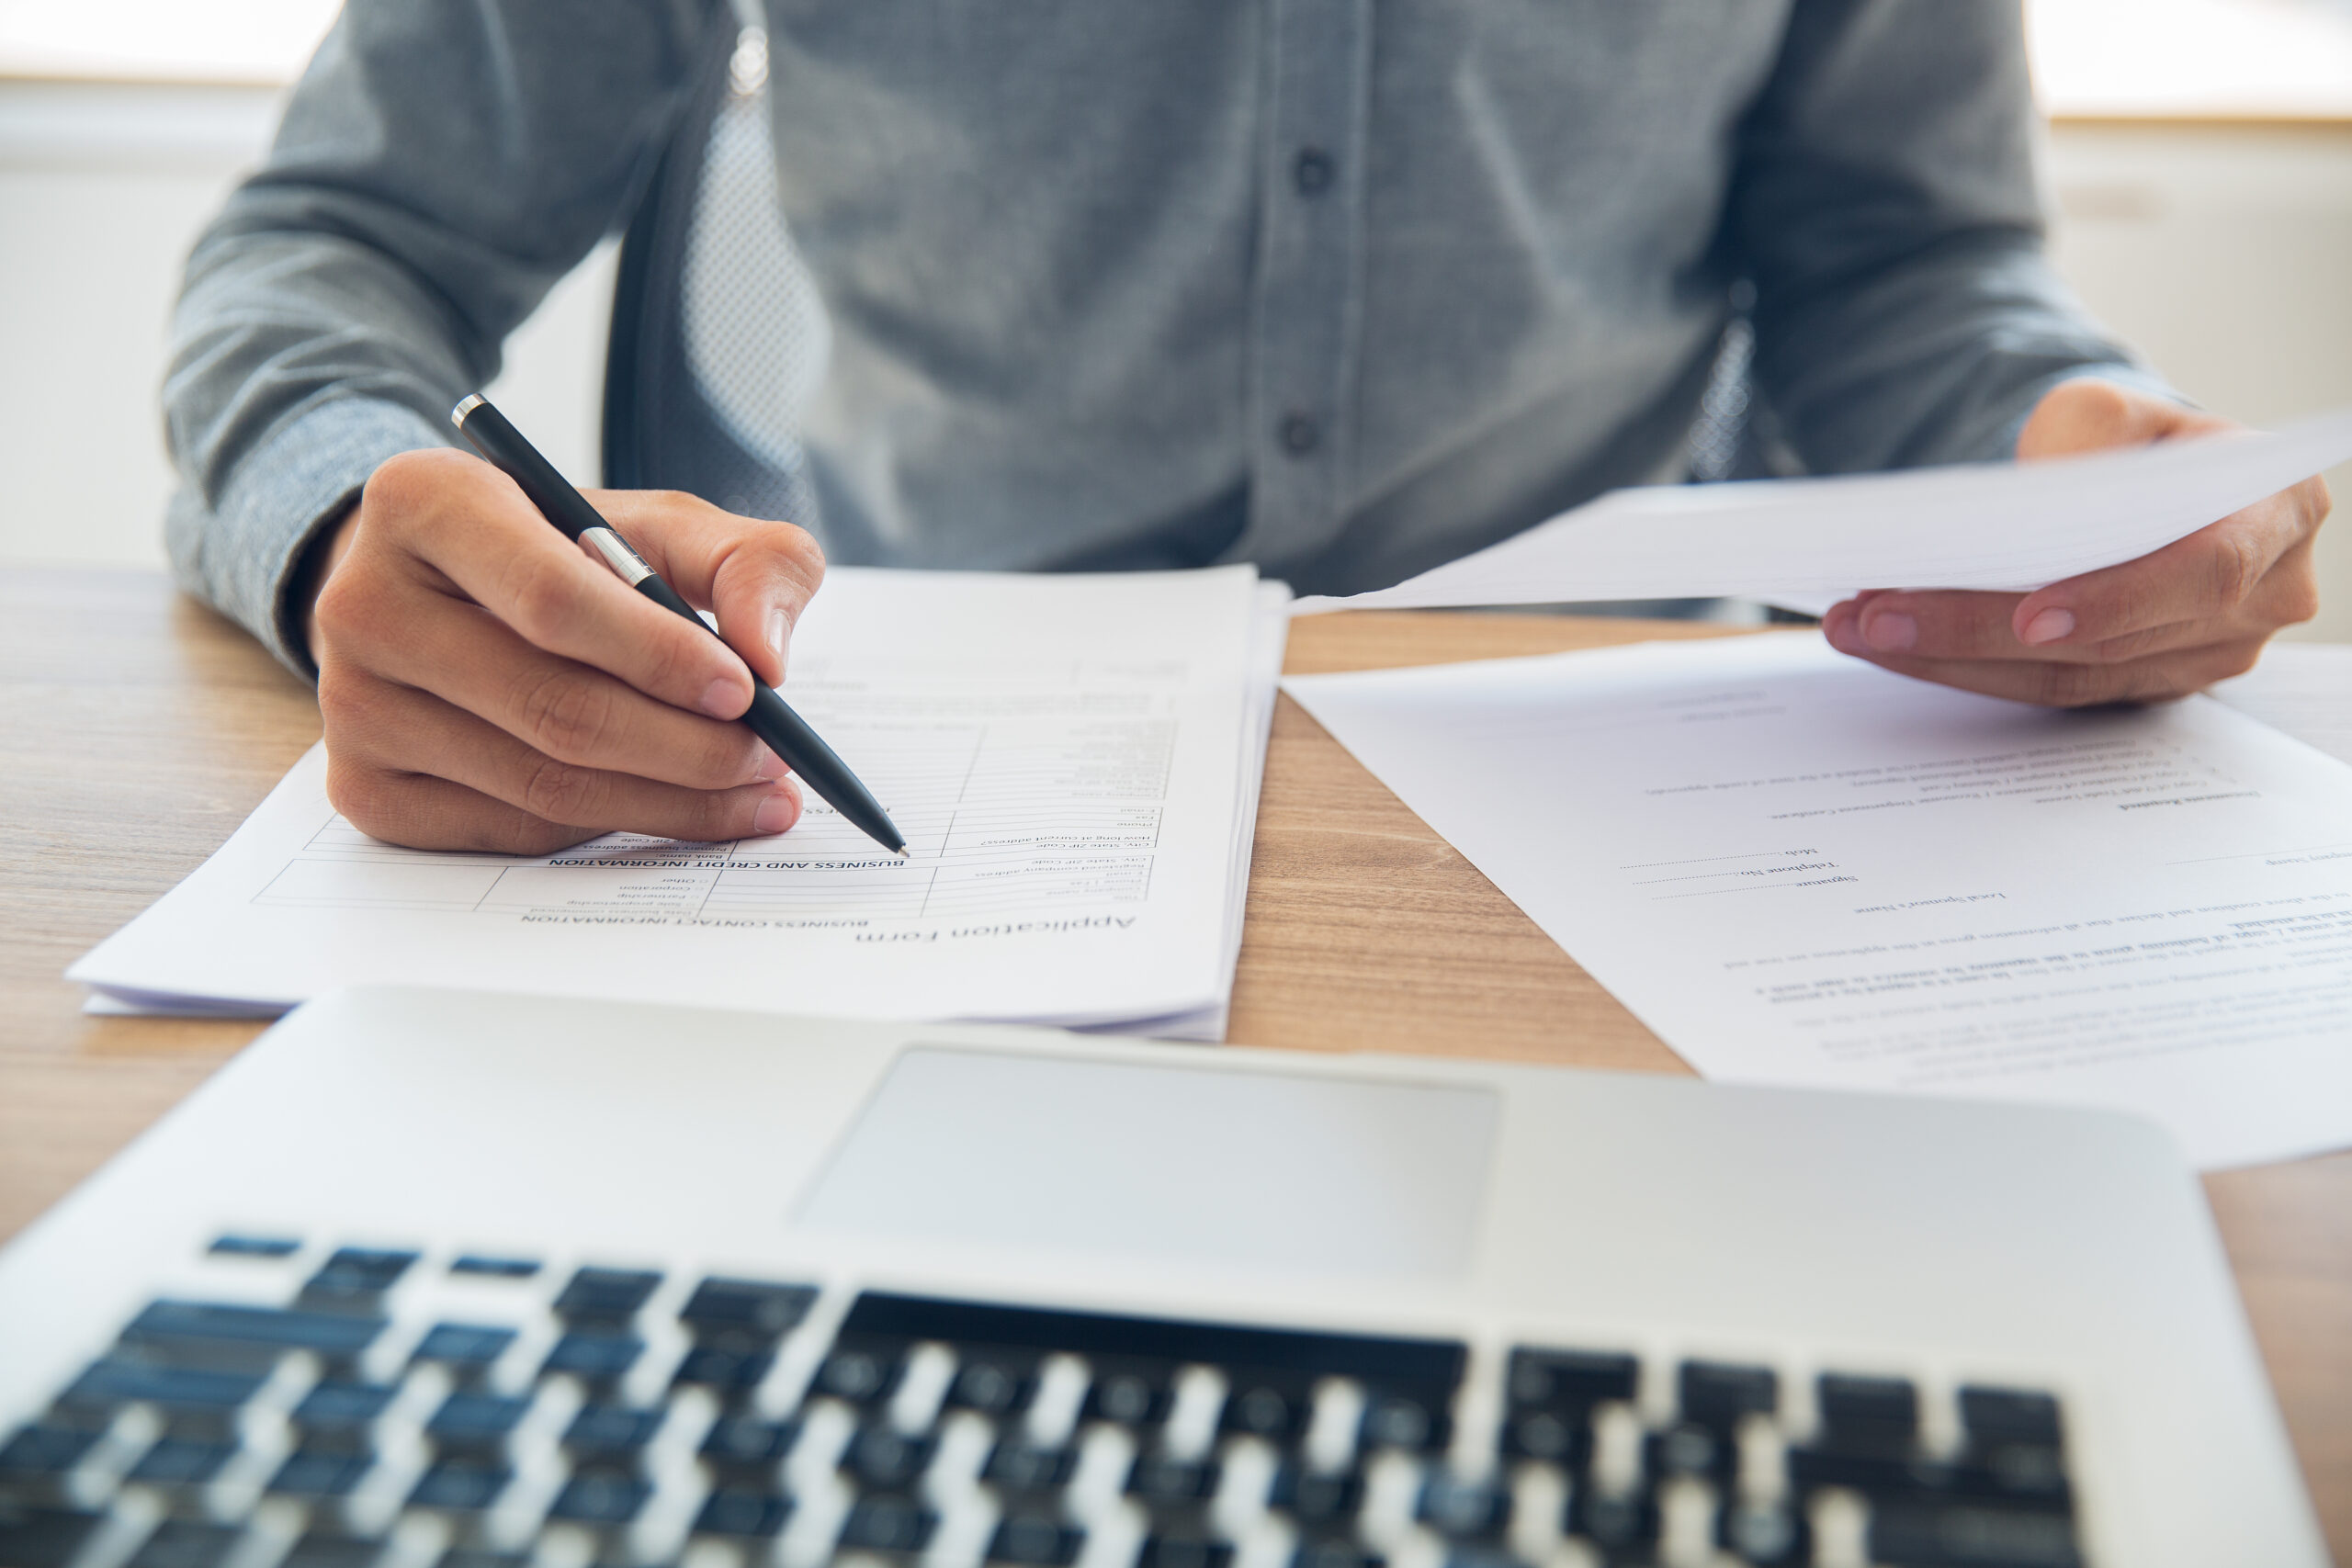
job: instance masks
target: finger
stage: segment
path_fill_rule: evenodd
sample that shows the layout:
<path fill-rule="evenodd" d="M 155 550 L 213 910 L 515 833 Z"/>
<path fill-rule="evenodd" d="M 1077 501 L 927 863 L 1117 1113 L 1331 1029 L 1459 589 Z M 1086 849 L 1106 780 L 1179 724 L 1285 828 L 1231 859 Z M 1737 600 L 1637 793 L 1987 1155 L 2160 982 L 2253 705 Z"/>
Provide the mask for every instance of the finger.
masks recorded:
<path fill-rule="evenodd" d="M 790 524 L 731 514 L 692 495 L 652 491 L 598 491 L 590 498 L 689 603 L 716 611 L 721 635 L 767 684 L 782 683 L 790 630 L 821 581 L 825 560 L 813 536 Z"/>
<path fill-rule="evenodd" d="M 379 468 L 364 492 L 362 534 L 378 529 L 537 647 L 600 669 L 667 704 L 724 718 L 739 717 L 752 702 L 752 677 L 745 665 L 703 628 L 670 613 L 636 592 L 547 523 L 509 479 L 487 464 L 454 450 L 407 454 Z M 331 611 L 382 615 L 393 608 L 385 596 L 335 595 L 321 604 L 322 622 Z M 383 642 L 403 634 L 395 624 L 367 628 Z"/>
<path fill-rule="evenodd" d="M 623 773 L 695 789 L 723 789 L 782 776 L 786 766 L 744 726 L 693 714 L 651 698 L 604 671 L 536 648 L 480 607 L 427 594 L 407 615 L 408 635 L 371 652 L 368 667 L 384 680 L 427 692 L 496 726 L 543 755 L 577 766 Z"/>
<path fill-rule="evenodd" d="M 331 750 L 327 783 L 330 803 L 353 825 L 374 838 L 414 849 L 527 856 L 548 855 L 598 836 L 595 830 L 556 825 L 450 781 L 390 769 Z"/>
<path fill-rule="evenodd" d="M 2254 668 L 2265 640 L 2258 635 L 2117 663 L 2086 663 L 2020 660 L 1931 660 L 1865 652 L 1859 656 L 1892 672 L 1962 690 L 2047 706 L 2074 707 L 2121 702 L 2158 702 L 2184 696 Z"/>
<path fill-rule="evenodd" d="M 2098 643 L 2181 622 L 2226 619 L 2245 614 L 2276 567 L 2296 548 L 2307 545 L 2323 514 L 2312 505 L 2316 488 L 2307 483 L 2254 504 L 2135 560 L 2052 584 L 2023 597 L 2013 609 L 2013 627 L 2018 640 L 2030 647 Z"/>
<path fill-rule="evenodd" d="M 623 830 L 695 841 L 718 841 L 781 832 L 797 820 L 802 797 L 790 778 L 708 791 L 684 788 L 627 773 L 568 764 L 540 753 L 494 726 L 424 692 L 361 676 L 350 690 L 338 694 L 328 737 L 330 751 L 395 775 L 424 775 L 457 784 L 546 823 L 593 832 Z"/>
<path fill-rule="evenodd" d="M 2235 635 L 2267 632 L 2311 613 L 2293 614 L 2301 589 L 2292 577 L 2274 573 L 2239 615 L 2229 619 L 2176 622 L 2096 642 L 2066 642 L 2036 647 L 2021 643 L 2015 634 L 2013 608 L 2018 595 L 1952 592 L 1888 594 L 1833 621 L 1825 618 L 1825 634 L 1839 650 L 1860 656 L 1893 655 L 1919 659 L 2005 659 L 2080 663 L 2118 663 L 2154 654 L 2205 646 Z"/>

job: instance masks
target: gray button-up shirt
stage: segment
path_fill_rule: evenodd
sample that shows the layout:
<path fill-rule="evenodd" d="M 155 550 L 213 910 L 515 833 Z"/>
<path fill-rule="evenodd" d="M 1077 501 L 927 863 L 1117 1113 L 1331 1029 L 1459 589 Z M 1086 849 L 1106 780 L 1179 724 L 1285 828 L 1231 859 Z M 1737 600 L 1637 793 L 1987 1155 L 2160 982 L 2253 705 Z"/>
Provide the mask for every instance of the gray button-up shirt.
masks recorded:
<path fill-rule="evenodd" d="M 1017 569 L 1252 558 L 1309 592 L 1378 587 L 1672 464 L 1740 282 L 1755 288 L 1756 378 L 1798 455 L 1824 472 L 2002 457 L 2041 392 L 2084 369 L 2134 374 L 2045 268 L 2030 156 L 2032 120 L 2015 0 L 767 0 L 778 198 L 830 319 L 832 357 L 800 431 L 837 561 Z M 285 589 L 306 538 L 391 454 L 448 440 L 447 406 L 494 374 L 502 339 L 597 239 L 623 222 L 716 29 L 736 26 L 725 0 L 362 0 L 347 8 L 298 88 L 268 164 L 235 194 L 191 256 L 164 403 L 184 486 L 169 526 L 182 577 L 288 656 Z"/>

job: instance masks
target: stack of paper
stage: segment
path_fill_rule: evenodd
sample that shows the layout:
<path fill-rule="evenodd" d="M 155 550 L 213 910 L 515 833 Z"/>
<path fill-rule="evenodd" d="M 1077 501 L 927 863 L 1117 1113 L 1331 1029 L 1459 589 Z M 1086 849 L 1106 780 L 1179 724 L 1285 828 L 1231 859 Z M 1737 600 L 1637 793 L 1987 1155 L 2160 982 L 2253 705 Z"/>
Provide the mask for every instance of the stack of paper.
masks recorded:
<path fill-rule="evenodd" d="M 1284 685 L 1332 734 L 1675 1050 L 1708 1077 L 1751 1082 L 2072 1101 L 2139 1111 L 2170 1127 L 2192 1158 L 2208 1168 L 2288 1157 L 2352 1144 L 2352 768 L 2207 697 L 2133 710 L 2051 711 L 1909 681 L 1832 651 L 1811 632 L 1628 647 L 1534 659 L 1294 678 Z M 2280 649 L 2284 690 L 2309 692 L 2314 671 Z"/>
<path fill-rule="evenodd" d="M 1112 1025 L 1179 1038 L 1221 1039 L 1238 947 L 1259 787 L 1287 623 L 1288 591 L 1238 566 L 1199 572 L 1049 577 L 834 570 L 796 630 L 786 694 L 874 790 L 910 841 L 909 861 L 884 854 L 811 795 L 802 823 L 777 838 L 699 845 L 616 834 L 552 856 L 519 857 L 413 852 L 368 839 L 338 817 L 325 796 L 325 755 L 314 748 L 205 866 L 69 971 L 119 1005 L 169 1011 L 279 1010 L 339 984 L 391 982 L 860 1016 Z"/>
<path fill-rule="evenodd" d="M 1613 492 L 1496 545 L 1385 589 L 1342 598 L 1303 598 L 1296 612 L 1726 596 L 1752 599 L 1815 614 L 1864 589 L 1951 589 L 2021 592 L 2143 556 L 2352 456 L 2352 409 L 2312 419 L 2279 434 L 2241 433 L 2030 463 L 1952 467 L 1840 478 L 1649 487 Z"/>

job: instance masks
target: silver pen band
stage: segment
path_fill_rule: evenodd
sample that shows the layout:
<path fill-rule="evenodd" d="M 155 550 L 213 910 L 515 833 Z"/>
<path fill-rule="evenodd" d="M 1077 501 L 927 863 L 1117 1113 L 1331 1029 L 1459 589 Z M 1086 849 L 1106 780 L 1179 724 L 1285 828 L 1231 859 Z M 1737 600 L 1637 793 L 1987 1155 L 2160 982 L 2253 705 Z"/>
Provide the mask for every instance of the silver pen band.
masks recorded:
<path fill-rule="evenodd" d="M 584 529 L 579 536 L 582 541 L 593 547 L 607 564 L 628 585 L 634 587 L 654 574 L 653 570 L 631 547 L 608 526 Z"/>

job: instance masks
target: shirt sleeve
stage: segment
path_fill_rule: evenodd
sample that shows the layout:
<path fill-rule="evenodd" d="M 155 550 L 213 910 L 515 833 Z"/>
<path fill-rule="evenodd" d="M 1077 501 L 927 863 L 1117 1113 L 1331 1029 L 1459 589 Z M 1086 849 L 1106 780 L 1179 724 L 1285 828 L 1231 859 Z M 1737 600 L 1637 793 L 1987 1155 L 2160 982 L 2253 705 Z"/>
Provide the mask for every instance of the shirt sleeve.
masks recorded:
<path fill-rule="evenodd" d="M 2036 126 L 2017 0 L 1797 0 L 1776 70 L 1743 126 L 1726 225 L 1734 265 L 1754 282 L 1758 382 L 1799 457 L 1817 473 L 2007 458 L 2030 409 L 2052 385 L 2095 374 L 2172 396 L 2163 380 L 2101 329 L 2048 265 L 2034 158 Z"/>
<path fill-rule="evenodd" d="M 503 340 L 626 213 L 660 150 L 725 0 L 647 0 L 585 6 L 575 0 L 372 0 L 345 7 L 296 88 L 266 164 L 236 190 L 192 250 L 175 314 L 163 398 L 166 435 L 181 483 L 165 520 L 172 559 L 181 583 L 245 626 L 300 673 L 312 675 L 287 594 L 310 538 L 350 504 L 376 467 L 399 452 L 449 443 L 448 407 L 496 376 Z"/>

